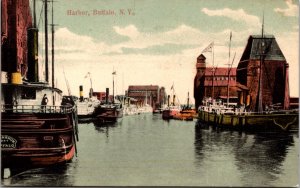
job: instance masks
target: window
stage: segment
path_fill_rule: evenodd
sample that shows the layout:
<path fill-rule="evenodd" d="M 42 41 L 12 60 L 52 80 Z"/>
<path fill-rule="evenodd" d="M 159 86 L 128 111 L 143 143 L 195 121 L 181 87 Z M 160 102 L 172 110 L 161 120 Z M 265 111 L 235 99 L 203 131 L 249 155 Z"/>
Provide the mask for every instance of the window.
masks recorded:
<path fill-rule="evenodd" d="M 23 99 L 36 99 L 36 90 L 31 88 L 25 88 L 22 90 L 21 97 Z"/>

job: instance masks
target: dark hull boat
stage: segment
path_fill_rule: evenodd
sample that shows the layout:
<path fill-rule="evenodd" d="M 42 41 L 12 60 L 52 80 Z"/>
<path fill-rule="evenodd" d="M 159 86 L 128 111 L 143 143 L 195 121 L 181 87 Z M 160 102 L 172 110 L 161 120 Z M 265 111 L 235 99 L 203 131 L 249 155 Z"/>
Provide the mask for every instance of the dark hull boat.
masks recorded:
<path fill-rule="evenodd" d="M 38 40 L 38 29 L 29 22 L 24 22 L 24 19 L 31 20 L 30 10 L 28 1 L 15 1 L 11 3 L 7 1 L 1 1 L 2 5 L 2 13 L 7 15 L 2 20 L 2 28 L 4 25 L 5 36 L 2 40 L 2 60 L 1 99 L 1 168 L 19 167 L 24 166 L 28 167 L 50 165 L 67 162 L 71 160 L 76 153 L 76 141 L 78 141 L 77 116 L 76 106 L 65 101 L 71 101 L 62 96 L 62 91 L 54 86 L 54 72 L 52 73 L 52 86 L 49 85 L 48 74 L 48 63 L 46 60 L 46 77 L 44 82 L 39 82 L 38 65 Z M 26 68 L 24 73 L 18 69 L 19 68 L 21 61 Z M 14 8 L 16 6 L 18 10 L 12 13 L 6 11 Z M 25 46 L 17 43 L 18 40 L 24 41 Z M 16 14 L 20 17 L 20 19 L 16 19 Z M 54 61 L 51 68 L 54 70 Z M 27 14 L 21 16 L 18 14 Z M 46 27 L 49 24 L 45 23 Z M 9 23 L 12 26 L 8 27 Z M 47 36 L 47 31 L 44 35 Z"/>
<path fill-rule="evenodd" d="M 39 100 L 31 99 L 25 99 L 21 97 L 25 95 L 13 95 L 16 97 L 13 101 L 18 101 L 18 104 L 10 104 L 6 101 L 4 105 L 1 106 L 1 140 L 2 164 L 3 168 L 7 167 L 33 165 L 33 166 L 48 165 L 70 161 L 74 156 L 76 149 L 77 123 L 76 106 L 67 105 L 41 105 L 34 102 Z M 16 93 L 23 93 L 29 89 L 36 94 L 36 98 L 42 94 L 52 94 L 52 88 L 42 87 L 37 87 L 37 85 L 24 85 L 2 84 L 2 96 L 8 95 L 12 96 L 11 92 Z M 59 98 L 59 92 L 56 97 Z M 57 93 L 59 90 L 55 90 Z"/>
<path fill-rule="evenodd" d="M 95 109 L 95 116 L 99 121 L 104 122 L 116 122 L 121 118 L 123 117 L 123 110 L 120 106 L 120 105 L 109 104 L 107 105 L 101 105 Z"/>
<path fill-rule="evenodd" d="M 259 131 L 260 132 L 266 132 L 281 131 L 285 132 L 294 131 L 298 131 L 299 121 L 299 115 L 298 111 L 290 111 L 286 113 L 281 112 L 276 114 L 277 113 L 261 114 L 248 113 L 238 114 L 219 114 L 202 110 L 200 110 L 198 117 L 198 125 L 211 125 L 217 127 L 223 128 L 227 128 L 239 130 L 245 130 L 255 132 Z"/>

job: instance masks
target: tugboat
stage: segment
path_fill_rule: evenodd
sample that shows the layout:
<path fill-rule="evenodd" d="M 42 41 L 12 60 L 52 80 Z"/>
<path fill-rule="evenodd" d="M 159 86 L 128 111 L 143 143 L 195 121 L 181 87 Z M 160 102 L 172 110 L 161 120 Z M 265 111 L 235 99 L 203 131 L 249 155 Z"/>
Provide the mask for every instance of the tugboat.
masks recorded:
<path fill-rule="evenodd" d="M 105 104 L 101 104 L 95 108 L 94 116 L 101 122 L 103 123 L 112 122 L 116 122 L 123 117 L 123 107 L 121 102 L 117 102 L 114 100 L 110 102 L 108 99 L 109 95 L 109 88 L 106 88 L 106 99 Z"/>
<path fill-rule="evenodd" d="M 186 106 L 183 106 L 182 110 L 178 113 L 173 116 L 173 119 L 181 120 L 192 121 L 193 119 L 196 115 L 196 110 L 191 108 L 191 106 L 189 104 L 189 93 L 188 91 L 187 104 Z"/>
<path fill-rule="evenodd" d="M 5 19 L 2 19 L 2 31 L 6 31 L 2 37 L 2 72 L 1 89 L 1 168 L 8 168 L 24 166 L 42 166 L 63 163 L 71 161 L 77 151 L 76 148 L 76 141 L 78 141 L 77 116 L 76 107 L 72 101 L 70 103 L 62 102 L 67 100 L 63 100 L 62 91 L 54 86 L 54 50 L 52 44 L 52 86 L 49 85 L 48 74 L 48 46 L 47 42 L 45 47 L 46 51 L 45 66 L 45 81 L 39 81 L 38 64 L 38 30 L 36 26 L 35 9 L 35 0 L 33 3 L 33 11 L 34 21 L 25 23 L 24 19 L 28 20 L 32 19 L 29 6 L 29 1 L 13 1 L 11 4 L 6 1 L 2 1 L 2 14 L 6 15 Z M 45 36 L 47 41 L 48 33 L 47 7 L 48 2 L 44 0 L 45 16 Z M 27 73 L 20 71 L 18 66 L 22 63 L 27 67 Z M 21 45 L 17 42 L 20 40 L 27 40 L 27 46 L 26 42 Z M 54 33 L 53 22 L 52 24 L 52 34 Z M 8 12 L 12 10 L 18 10 L 14 12 Z M 21 33 L 24 35 L 17 35 Z M 21 63 L 20 58 L 23 60 Z"/>
<path fill-rule="evenodd" d="M 168 95 L 168 105 L 162 112 L 162 118 L 165 120 L 173 119 L 173 117 L 180 113 L 181 109 L 180 105 L 175 105 L 175 97 L 177 96 L 173 95 L 173 102 L 170 106 L 170 103 L 169 105 L 170 95 Z"/>
<path fill-rule="evenodd" d="M 112 76 L 113 74 L 113 94 L 112 101 L 109 101 L 109 88 L 106 88 L 106 99 L 105 104 L 102 104 L 98 106 L 95 108 L 94 117 L 102 123 L 115 122 L 117 122 L 119 119 L 120 121 L 123 116 L 123 106 L 120 100 L 116 101 L 115 102 L 114 87 L 114 75 L 116 75 L 116 71 L 113 71 Z"/>

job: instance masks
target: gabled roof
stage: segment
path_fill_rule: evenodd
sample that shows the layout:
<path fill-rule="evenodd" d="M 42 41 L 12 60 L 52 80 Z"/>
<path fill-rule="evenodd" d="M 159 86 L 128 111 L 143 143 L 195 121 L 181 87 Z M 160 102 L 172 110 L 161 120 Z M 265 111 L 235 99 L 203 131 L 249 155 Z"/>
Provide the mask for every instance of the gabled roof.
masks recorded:
<path fill-rule="evenodd" d="M 272 35 L 264 35 L 264 38 L 260 35 L 250 35 L 249 39 L 240 61 L 249 60 L 259 60 L 261 56 L 261 55 L 265 55 L 265 60 L 271 60 L 286 61 L 286 60 L 274 36 Z"/>
<path fill-rule="evenodd" d="M 196 58 L 198 59 L 205 60 L 207 58 L 202 54 L 201 54 Z"/>

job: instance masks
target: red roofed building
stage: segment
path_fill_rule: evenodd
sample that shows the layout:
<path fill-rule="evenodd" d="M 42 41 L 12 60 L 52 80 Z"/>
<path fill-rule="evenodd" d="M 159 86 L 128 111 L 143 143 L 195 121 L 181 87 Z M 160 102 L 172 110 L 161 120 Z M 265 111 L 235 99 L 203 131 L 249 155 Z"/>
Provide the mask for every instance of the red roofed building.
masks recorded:
<path fill-rule="evenodd" d="M 147 104 L 151 105 L 154 109 L 164 102 L 165 96 L 165 88 L 163 87 L 159 88 L 159 86 L 155 85 L 138 85 L 134 86 L 129 86 L 128 89 L 128 97 L 132 97 L 132 98 L 136 99 L 138 104 L 143 105 L 147 103 Z"/>
<path fill-rule="evenodd" d="M 229 68 L 219 67 L 215 68 L 215 70 L 211 67 L 207 67 L 205 70 L 205 79 L 204 84 L 205 88 L 205 92 L 204 96 L 216 98 L 220 96 L 227 96 L 227 86 L 229 83 L 229 96 L 236 96 L 236 88 L 235 90 L 236 82 L 236 68 L 227 69 Z M 228 72 L 230 69 L 229 77 L 228 76 Z M 229 82 L 228 83 L 228 78 L 229 78 Z M 214 71 L 214 75 L 213 74 Z"/>
<path fill-rule="evenodd" d="M 236 68 L 218 67 L 215 68 L 211 67 L 206 67 L 206 61 L 205 63 L 206 57 L 202 54 L 200 54 L 197 59 L 196 67 L 197 69 L 197 73 L 194 80 L 194 89 L 195 107 L 198 108 L 201 104 L 204 97 L 221 98 L 227 98 L 228 83 L 229 85 L 229 98 L 237 97 L 238 93 L 237 92 L 238 88 L 236 84 Z"/>

